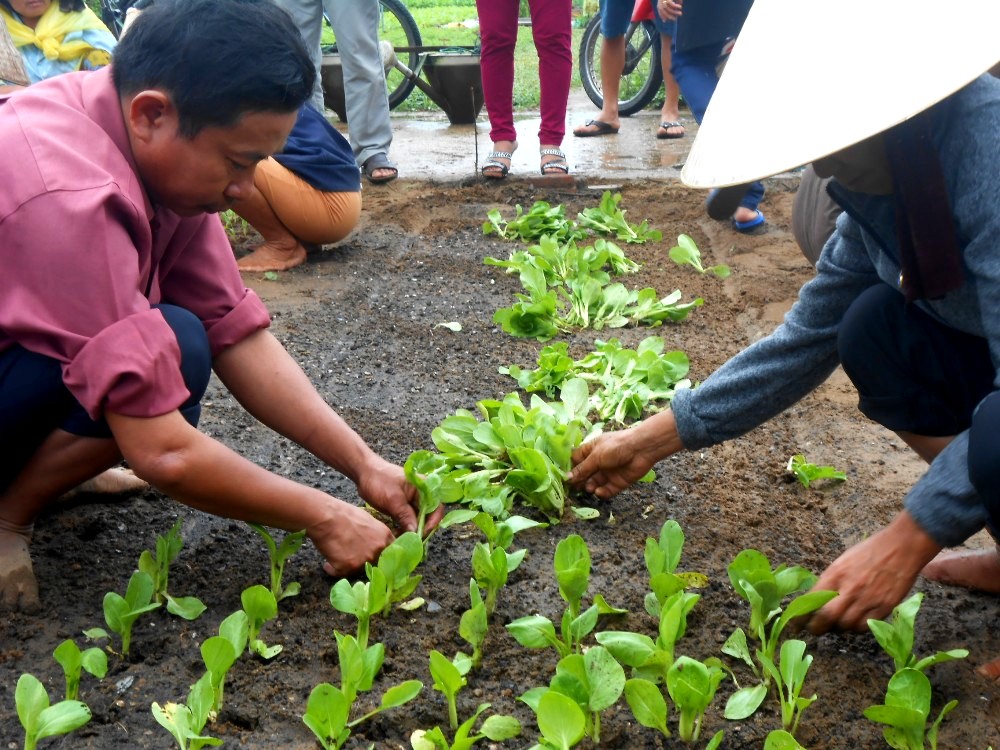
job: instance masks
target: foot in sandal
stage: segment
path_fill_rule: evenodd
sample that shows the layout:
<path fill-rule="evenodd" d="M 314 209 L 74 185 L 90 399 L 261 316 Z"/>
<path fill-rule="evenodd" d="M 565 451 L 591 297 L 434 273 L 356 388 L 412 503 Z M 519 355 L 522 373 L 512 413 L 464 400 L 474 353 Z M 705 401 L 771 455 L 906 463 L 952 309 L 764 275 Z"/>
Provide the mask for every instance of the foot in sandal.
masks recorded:
<path fill-rule="evenodd" d="M 542 175 L 546 176 L 562 174 L 568 174 L 570 170 L 565 153 L 559 148 L 555 146 L 547 146 L 543 145 L 540 150 L 540 170 Z"/>
<path fill-rule="evenodd" d="M 481 168 L 481 172 L 484 177 L 488 179 L 501 179 L 507 176 L 511 168 L 513 154 L 517 148 L 517 141 L 499 141 L 494 144 L 493 152 L 490 153 Z"/>

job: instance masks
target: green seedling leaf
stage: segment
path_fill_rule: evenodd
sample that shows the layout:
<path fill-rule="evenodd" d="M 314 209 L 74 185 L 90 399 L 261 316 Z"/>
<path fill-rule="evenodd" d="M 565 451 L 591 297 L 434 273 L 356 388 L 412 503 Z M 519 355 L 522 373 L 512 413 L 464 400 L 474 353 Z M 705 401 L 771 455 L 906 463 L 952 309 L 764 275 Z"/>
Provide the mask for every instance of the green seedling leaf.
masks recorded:
<path fill-rule="evenodd" d="M 91 717 L 90 709 L 84 703 L 74 700 L 66 700 L 50 705 L 49 698 L 42 683 L 32 675 L 25 673 L 19 677 L 15 690 L 15 701 L 18 717 L 25 732 L 23 745 L 25 750 L 35 750 L 39 740 L 54 736 L 67 734 L 88 723 Z"/>
<path fill-rule="evenodd" d="M 53 653 L 54 658 L 63 667 L 66 683 L 66 700 L 77 700 L 81 678 L 83 670 L 99 679 L 103 679 L 107 672 L 107 655 L 102 649 L 94 647 L 81 651 L 73 640 L 67 639 L 58 646 Z"/>
<path fill-rule="evenodd" d="M 885 738 L 891 747 L 907 750 L 924 749 L 926 726 L 930 716 L 932 687 L 929 680 L 923 672 L 912 668 L 905 668 L 898 671 L 889 681 L 884 704 L 870 707 L 863 712 L 866 717 L 875 722 L 887 725 L 883 732 Z M 932 748 L 936 747 L 937 732 L 944 717 L 957 705 L 957 701 L 950 701 L 942 710 L 928 732 Z"/>
<path fill-rule="evenodd" d="M 690 265 L 702 274 L 710 273 L 721 279 L 727 278 L 731 272 L 727 265 L 721 264 L 706 268 L 702 264 L 700 251 L 692 238 L 686 234 L 680 234 L 678 238 L 677 244 L 669 250 L 669 255 L 672 260 L 679 265 Z"/>
<path fill-rule="evenodd" d="M 226 637 L 220 635 L 208 638 L 201 645 L 200 650 L 209 678 L 209 683 L 212 690 L 210 710 L 217 713 L 223 709 L 225 679 L 228 672 L 244 649 L 244 643 L 235 644 Z"/>
<path fill-rule="evenodd" d="M 473 577 L 470 581 L 470 608 L 462 614 L 459 626 L 459 634 L 472 647 L 473 652 L 470 658 L 472 668 L 478 667 L 481 661 L 483 646 L 488 629 L 488 615 L 486 606 L 483 600 L 476 581 Z"/>
<path fill-rule="evenodd" d="M 733 693 L 727 701 L 724 711 L 724 717 L 729 720 L 739 721 L 747 718 L 754 714 L 763 702 L 767 694 L 768 688 L 762 684 L 741 688 Z"/>
<path fill-rule="evenodd" d="M 669 712 L 667 704 L 657 685 L 648 680 L 632 678 L 625 683 L 624 691 L 628 704 L 636 720 L 643 726 L 657 730 L 665 737 L 671 736 L 667 721 Z"/>
<path fill-rule="evenodd" d="M 297 595 L 300 590 L 300 583 L 292 583 L 285 587 L 282 582 L 285 565 L 288 559 L 300 550 L 305 541 L 306 534 L 305 530 L 285 534 L 279 544 L 268 530 L 261 524 L 249 523 L 250 527 L 259 534 L 266 544 L 269 553 L 270 567 L 270 590 L 277 602 L 289 597 Z"/>
<path fill-rule="evenodd" d="M 135 622 L 142 614 L 159 608 L 162 604 L 153 601 L 154 585 L 152 577 L 148 574 L 141 571 L 135 571 L 131 577 L 124 597 L 114 592 L 109 592 L 105 595 L 103 603 L 105 620 L 111 630 L 120 636 L 122 641 L 122 656 L 127 657 L 129 653 L 133 626 Z"/>
<path fill-rule="evenodd" d="M 452 730 L 458 730 L 457 703 L 457 694 L 467 682 L 457 667 L 448 658 L 433 649 L 430 653 L 430 672 L 434 680 L 433 688 L 443 693 L 448 703 L 450 726 Z"/>
<path fill-rule="evenodd" d="M 766 737 L 764 746 L 764 750 L 807 750 L 796 741 L 793 735 L 784 730 L 773 730 Z"/>
<path fill-rule="evenodd" d="M 967 649 L 957 649 L 936 653 L 918 660 L 913 653 L 913 647 L 915 635 L 915 620 L 924 596 L 919 591 L 893 609 L 890 620 L 883 621 L 871 619 L 867 621 L 869 628 L 882 648 L 893 660 L 896 672 L 910 666 L 922 672 L 936 664 L 948 661 L 968 657 Z"/>
<path fill-rule="evenodd" d="M 705 711 L 711 703 L 724 674 L 722 668 L 714 663 L 703 663 L 682 655 L 671 666 L 667 673 L 667 689 L 680 714 L 678 729 L 678 733 L 682 741 L 690 743 L 698 740 Z"/>
<path fill-rule="evenodd" d="M 302 716 L 303 721 L 312 732 L 325 750 L 339 750 L 350 735 L 348 724 L 348 718 L 350 703 L 339 689 L 328 683 L 321 683 L 312 690 L 308 699 L 306 713 Z"/>
<path fill-rule="evenodd" d="M 207 672 L 190 690 L 186 704 L 167 703 L 164 707 L 154 701 L 151 707 L 153 715 L 157 722 L 171 733 L 181 750 L 199 750 L 205 746 L 222 746 L 222 740 L 201 734 L 212 712 L 211 708 L 213 691 L 210 682 L 210 676 Z"/>
<path fill-rule="evenodd" d="M 804 487 L 808 488 L 813 483 L 820 480 L 845 481 L 847 477 L 846 473 L 831 466 L 818 466 L 807 461 L 804 455 L 796 454 L 791 457 L 786 466 L 786 470 L 793 474 Z"/>
<path fill-rule="evenodd" d="M 575 507 L 575 506 L 570 509 L 578 519 L 585 520 L 592 520 L 600 518 L 600 511 L 594 508 L 588 507 Z"/>
<path fill-rule="evenodd" d="M 539 698 L 536 711 L 536 718 L 542 741 L 559 750 L 568 750 L 578 744 L 584 738 L 586 726 L 586 716 L 578 704 L 572 699 L 553 690 L 547 690 Z"/>
<path fill-rule="evenodd" d="M 249 651 L 266 660 L 270 659 L 280 653 L 283 647 L 279 645 L 268 646 L 258 637 L 264 624 L 277 616 L 277 601 L 273 593 L 267 588 L 261 585 L 255 585 L 244 590 L 241 594 L 243 609 L 247 616 Z"/>
<path fill-rule="evenodd" d="M 434 327 L 443 327 L 449 330 L 454 332 L 458 332 L 462 331 L 462 327 L 461 323 L 452 321 L 454 322 L 445 322 L 439 323 Z"/>

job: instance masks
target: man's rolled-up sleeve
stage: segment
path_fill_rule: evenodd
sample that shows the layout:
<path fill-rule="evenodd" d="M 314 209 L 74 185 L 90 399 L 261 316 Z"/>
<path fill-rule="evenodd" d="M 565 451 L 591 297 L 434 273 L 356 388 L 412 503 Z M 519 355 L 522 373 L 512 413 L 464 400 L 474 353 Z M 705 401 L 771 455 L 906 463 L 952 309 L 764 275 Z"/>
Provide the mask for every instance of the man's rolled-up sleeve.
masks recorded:
<path fill-rule="evenodd" d="M 64 365 L 64 383 L 93 419 L 99 419 L 105 410 L 133 417 L 151 417 L 170 412 L 183 404 L 190 395 L 180 371 L 180 352 L 175 335 L 158 310 L 150 309 L 129 316 L 106 327 L 87 341 L 71 362 Z"/>

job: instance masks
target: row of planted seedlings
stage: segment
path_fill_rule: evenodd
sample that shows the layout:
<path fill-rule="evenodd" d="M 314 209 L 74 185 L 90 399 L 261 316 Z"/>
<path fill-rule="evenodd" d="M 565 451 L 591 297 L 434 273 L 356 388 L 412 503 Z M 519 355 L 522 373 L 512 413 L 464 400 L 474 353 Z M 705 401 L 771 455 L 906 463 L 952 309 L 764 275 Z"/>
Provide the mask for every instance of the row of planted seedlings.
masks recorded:
<path fill-rule="evenodd" d="M 687 358 L 680 352 L 663 353 L 663 339 L 648 337 L 633 351 L 616 341 L 598 342 L 593 352 L 575 361 L 561 342 L 542 348 L 536 370 L 502 367 L 526 391 L 546 393 L 549 402 L 534 394 L 527 409 L 518 394 L 477 403 L 478 414 L 460 409 L 431 433 L 438 452 L 415 451 L 403 469 L 419 490 L 421 532 L 401 535 L 365 572 L 365 581 L 338 580 L 329 593 L 332 607 L 357 618 L 356 634 L 335 633 L 341 684 L 322 683 L 311 691 L 303 720 L 324 748 L 341 748 L 359 722 L 414 699 L 425 686 L 416 679 L 385 689 L 376 708 L 362 709 L 360 696 L 372 689 L 386 656 L 383 644 L 369 641 L 371 620 L 396 605 L 407 606 L 421 578 L 414 573 L 426 555 L 423 520 L 442 503 L 469 505 L 446 515 L 441 528 L 472 521 L 486 536 L 471 553 L 470 608 L 460 617 L 459 632 L 472 654 L 429 653 L 428 673 L 448 703 L 448 728 L 414 729 L 409 738 L 414 750 L 460 750 L 484 738 L 497 742 L 519 736 L 522 727 L 513 716 L 481 716 L 491 707 L 485 703 L 460 721 L 457 698 L 479 664 L 498 595 L 528 550 L 510 550 L 515 533 L 558 522 L 567 506 L 566 480 L 574 448 L 609 422 L 621 424 L 668 404 L 675 388 L 689 387 Z M 645 558 L 650 577 L 645 610 L 657 620 L 656 637 L 623 631 L 595 631 L 602 615 L 622 614 L 597 594 L 586 609 L 591 557 L 582 538 L 573 534 L 558 543 L 553 564 L 559 592 L 567 606 L 558 624 L 536 613 L 509 622 L 507 630 L 525 648 L 553 649 L 559 658 L 549 686 L 530 686 L 520 698 L 536 713 L 540 748 L 569 748 L 586 737 L 599 744 L 601 714 L 624 697 L 639 723 L 670 737 L 670 703 L 678 714 L 676 732 L 682 742 L 699 742 L 702 720 L 727 672 L 736 682 L 737 672 L 712 656 L 702 662 L 674 652 L 699 595 L 690 592 L 704 577 L 676 572 L 684 539 L 678 524 L 668 521 L 657 540 L 647 539 Z M 519 239 L 545 228 L 538 245 L 513 253 L 509 261 L 485 260 L 538 282 L 523 308 L 498 311 L 496 319 L 508 332 L 543 339 L 568 326 L 619 327 L 641 319 L 626 312 L 642 297 L 666 309 L 645 322 L 681 321 L 701 300 L 677 307 L 678 291 L 665 303 L 652 291 L 603 294 L 612 285 L 606 267 L 621 273 L 638 269 L 609 239 L 578 247 L 579 223 L 567 221 L 561 208 L 539 202 L 504 225 L 492 211 L 487 227 Z M 746 549 L 728 568 L 733 587 L 751 605 L 750 627 L 736 630 L 721 649 L 753 675 L 729 697 L 723 716 L 734 721 L 750 717 L 770 694 L 780 702 L 783 727 L 769 734 L 766 748 L 800 747 L 794 737 L 803 712 L 815 699 L 801 695 L 811 660 L 803 640 L 780 638 L 789 622 L 819 608 L 834 592 L 806 592 L 816 577 L 799 567 L 773 569 L 762 553 Z M 282 585 L 284 563 L 303 544 L 303 533 L 287 534 L 279 545 L 263 527 L 255 526 L 271 552 L 271 586 L 250 586 L 241 597 L 242 604 L 200 648 L 206 670 L 182 703 L 152 704 L 152 713 L 183 750 L 219 745 L 222 741 L 204 733 L 222 707 L 226 674 L 244 652 L 268 660 L 282 650 L 261 640 L 263 626 L 276 616 L 280 599 L 299 593 L 297 584 Z M 918 660 L 912 656 L 913 622 L 920 599 L 916 596 L 894 611 L 892 623 L 872 623 L 872 631 L 897 663 L 883 704 L 865 713 L 886 726 L 885 737 L 892 747 L 934 747 L 941 719 L 955 704 L 949 703 L 927 730 L 931 685 L 922 671 L 936 662 L 965 655 L 957 650 Z M 181 547 L 179 523 L 141 558 L 124 597 L 110 592 L 105 598 L 105 619 L 127 659 L 133 624 L 140 615 L 165 605 L 171 613 L 193 620 L 205 607 L 193 597 L 174 597 L 167 592 L 168 569 Z M 19 680 L 15 698 L 29 749 L 44 737 L 71 731 L 90 719 L 89 709 L 76 699 L 81 669 L 103 678 L 108 656 L 97 647 L 82 652 L 71 639 L 55 650 L 67 676 L 67 699 L 51 706 L 43 685 L 29 674 Z M 659 238 L 653 230 L 625 222 L 619 196 L 604 195 L 598 208 L 579 214 L 580 224 L 598 225 L 625 243 Z M 670 254 L 675 261 L 725 277 L 726 267 L 703 268 L 694 241 L 683 234 Z M 534 508 L 546 523 L 514 514 L 518 503 Z M 798 461 L 796 474 L 808 487 L 808 463 Z M 597 510 L 570 506 L 582 518 L 597 517 Z M 105 630 L 92 629 L 87 638 L 111 638 Z M 537 306 L 542 286 L 555 295 Z M 563 233 L 565 243 L 552 245 L 552 233 Z M 720 731 L 707 744 L 716 748 L 723 739 Z M 784 598 L 801 594 L 783 607 Z"/>

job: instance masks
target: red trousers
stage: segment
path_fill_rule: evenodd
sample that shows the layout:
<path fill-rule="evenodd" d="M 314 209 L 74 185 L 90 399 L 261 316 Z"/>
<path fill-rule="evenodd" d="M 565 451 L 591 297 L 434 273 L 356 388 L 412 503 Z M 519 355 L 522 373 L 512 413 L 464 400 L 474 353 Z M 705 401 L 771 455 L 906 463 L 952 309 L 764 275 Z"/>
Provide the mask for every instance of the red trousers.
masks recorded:
<path fill-rule="evenodd" d="M 572 0 L 529 0 L 532 34 L 539 61 L 538 70 L 540 85 L 540 115 L 539 144 L 560 146 L 564 135 L 567 105 L 573 66 L 571 19 Z M 513 112 L 514 56 L 518 28 L 519 0 L 477 0 L 481 39 L 481 65 L 484 99 L 491 126 L 491 141 L 516 140 Z"/>

